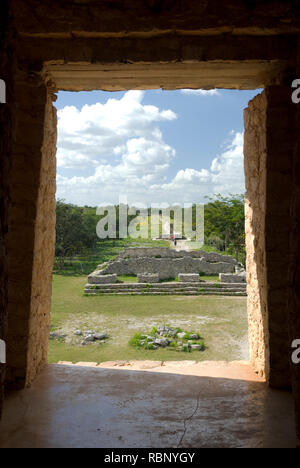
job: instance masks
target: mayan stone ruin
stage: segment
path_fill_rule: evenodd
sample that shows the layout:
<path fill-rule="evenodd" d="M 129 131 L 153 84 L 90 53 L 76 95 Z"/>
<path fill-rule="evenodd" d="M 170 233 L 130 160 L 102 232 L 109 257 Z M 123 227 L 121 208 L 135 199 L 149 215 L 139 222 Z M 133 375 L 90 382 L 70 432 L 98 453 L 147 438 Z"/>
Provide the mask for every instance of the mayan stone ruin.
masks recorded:
<path fill-rule="evenodd" d="M 246 295 L 245 273 L 233 274 L 238 267 L 236 260 L 231 257 L 212 252 L 208 253 L 204 251 L 178 251 L 166 248 L 126 248 L 113 260 L 103 265 L 99 265 L 97 270 L 90 274 L 84 290 L 85 294 L 148 294 L 177 294 L 181 293 L 190 294 L 210 294 L 214 291 L 218 294 L 235 295 Z M 137 283 L 129 283 L 123 284 L 118 280 L 118 276 L 137 276 Z M 213 281 L 201 281 L 201 275 L 220 275 L 221 282 L 217 284 Z M 151 286 L 146 291 L 143 285 Z"/>

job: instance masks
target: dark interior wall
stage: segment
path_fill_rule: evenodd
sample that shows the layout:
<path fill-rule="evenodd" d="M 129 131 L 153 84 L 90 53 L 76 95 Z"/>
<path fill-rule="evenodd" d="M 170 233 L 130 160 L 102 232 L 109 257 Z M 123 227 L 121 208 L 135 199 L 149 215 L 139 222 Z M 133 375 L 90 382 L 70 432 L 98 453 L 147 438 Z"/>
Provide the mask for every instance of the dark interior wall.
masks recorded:
<path fill-rule="evenodd" d="M 267 156 L 266 172 L 267 176 L 266 195 L 265 201 L 266 205 L 265 246 L 266 264 L 268 323 L 268 331 L 270 351 L 270 385 L 275 388 L 281 388 L 290 387 L 291 383 L 290 357 L 291 343 L 288 329 L 289 313 L 288 299 L 290 286 L 288 274 L 281 274 L 289 268 L 291 220 L 290 208 L 293 189 L 292 185 L 293 171 L 293 154 L 295 142 L 294 123 L 296 107 L 293 103 L 291 98 L 292 90 L 290 86 L 272 86 L 265 89 L 268 103 L 266 136 Z"/>
<path fill-rule="evenodd" d="M 100 0 L 10 0 L 17 7 L 17 28 L 29 34 L 34 33 L 38 34 L 42 37 L 47 34 L 52 33 L 61 38 L 75 38 L 77 34 L 86 32 L 90 35 L 94 32 L 101 34 L 130 35 L 139 31 L 144 37 L 148 34 L 154 36 L 159 32 L 164 34 L 174 30 L 179 34 L 188 31 L 203 35 L 221 33 L 225 35 L 229 34 L 235 30 L 240 34 L 256 34 L 260 31 L 267 35 L 287 32 L 289 34 L 300 27 L 300 6 L 299 1 L 295 0 L 276 1 L 272 0 Z"/>
<path fill-rule="evenodd" d="M 14 31 L 11 23 L 12 19 L 9 7 L 9 1 L 2 0 L 0 4 L 0 79 L 4 80 L 6 84 L 6 104 L 0 104 L 0 339 L 5 340 L 7 330 L 7 290 L 8 284 L 7 280 L 8 262 L 6 247 L 6 239 L 8 231 L 8 217 L 10 201 L 9 191 L 9 186 L 11 155 L 11 151 L 14 134 L 14 129 L 13 80 L 15 56 L 14 55 Z M 3 397 L 3 385 L 5 374 L 5 365 L 0 364 L 0 414 L 1 416 Z"/>
<path fill-rule="evenodd" d="M 294 104 L 295 111 L 294 114 L 293 138 L 292 181 L 292 195 L 290 209 L 291 220 L 290 241 L 290 258 L 289 281 L 290 285 L 289 296 L 289 320 L 290 346 L 293 340 L 300 340 L 300 136 L 299 132 L 300 126 L 300 104 Z M 300 440 L 300 364 L 291 363 L 292 369 L 292 379 L 293 391 L 295 399 L 297 432 Z M 297 57 L 295 57 L 295 70 L 293 78 L 300 79 L 300 43 Z M 290 348 L 289 352 L 292 352 L 292 348 Z"/>

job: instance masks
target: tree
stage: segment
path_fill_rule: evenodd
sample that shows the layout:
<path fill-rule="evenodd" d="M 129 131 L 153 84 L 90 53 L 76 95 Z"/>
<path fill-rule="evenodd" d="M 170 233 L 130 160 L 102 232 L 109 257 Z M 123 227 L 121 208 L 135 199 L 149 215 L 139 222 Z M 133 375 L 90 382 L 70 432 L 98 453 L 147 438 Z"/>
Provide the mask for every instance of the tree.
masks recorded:
<path fill-rule="evenodd" d="M 59 261 L 59 267 L 63 270 L 66 257 L 72 257 L 73 255 L 82 253 L 92 248 L 96 245 L 97 239 L 95 230 L 96 222 L 96 216 L 86 208 L 77 207 L 77 206 L 65 203 L 63 200 L 58 200 L 56 206 L 56 243 L 55 254 Z"/>
<path fill-rule="evenodd" d="M 207 239 L 214 237 L 223 241 L 224 249 L 225 250 L 233 251 L 236 259 L 238 262 L 240 252 L 244 252 L 245 247 L 244 208 L 244 195 L 232 195 L 228 197 L 224 197 L 219 194 L 214 198 L 209 198 L 210 202 L 205 207 L 205 235 Z"/>

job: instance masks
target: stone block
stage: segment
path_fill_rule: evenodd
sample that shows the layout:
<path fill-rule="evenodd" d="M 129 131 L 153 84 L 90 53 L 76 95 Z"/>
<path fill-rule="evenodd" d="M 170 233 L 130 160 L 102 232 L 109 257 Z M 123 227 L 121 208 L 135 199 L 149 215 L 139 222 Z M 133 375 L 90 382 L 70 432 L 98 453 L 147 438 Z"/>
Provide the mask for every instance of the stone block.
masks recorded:
<path fill-rule="evenodd" d="M 180 273 L 178 276 L 179 283 L 180 282 L 189 282 L 187 283 L 194 282 L 200 282 L 200 276 L 199 274 L 191 273 Z"/>
<path fill-rule="evenodd" d="M 104 275 L 100 273 L 102 272 L 98 270 L 88 276 L 88 283 L 91 284 L 112 284 L 117 282 L 117 274 L 110 274 Z"/>
<path fill-rule="evenodd" d="M 159 283 L 159 275 L 155 273 L 154 274 L 150 274 L 144 273 L 143 274 L 139 274 L 137 275 L 138 283 Z"/>
<path fill-rule="evenodd" d="M 225 283 L 246 283 L 246 273 L 235 274 L 221 273 L 219 275 L 220 282 Z"/>

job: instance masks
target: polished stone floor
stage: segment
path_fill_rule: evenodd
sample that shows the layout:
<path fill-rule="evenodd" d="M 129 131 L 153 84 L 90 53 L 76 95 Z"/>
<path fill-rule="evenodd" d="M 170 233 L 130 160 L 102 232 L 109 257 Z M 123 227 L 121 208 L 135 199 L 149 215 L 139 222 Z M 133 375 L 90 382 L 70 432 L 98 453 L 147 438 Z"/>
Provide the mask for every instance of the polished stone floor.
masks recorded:
<path fill-rule="evenodd" d="M 294 426 L 292 397 L 288 392 L 272 390 L 243 362 L 230 363 L 214 362 L 199 363 L 187 362 L 176 362 L 165 365 L 158 362 L 134 362 L 130 363 L 110 363 L 97 367 L 83 363 L 79 365 L 49 365 L 30 388 L 7 396 L 0 428 L 0 448 L 21 447 L 27 448 L 60 447 L 148 448 L 245 447 L 295 447 L 297 443 Z"/>

